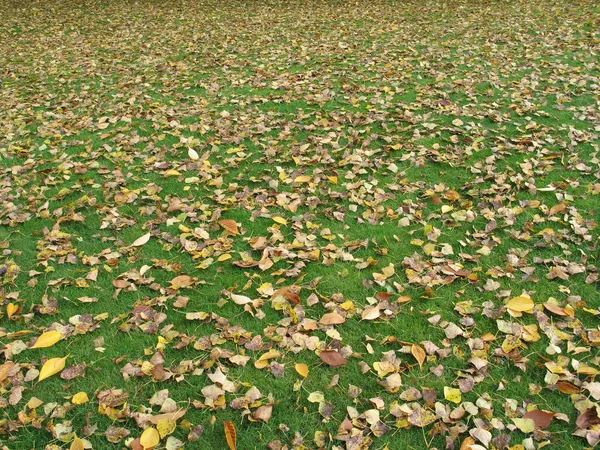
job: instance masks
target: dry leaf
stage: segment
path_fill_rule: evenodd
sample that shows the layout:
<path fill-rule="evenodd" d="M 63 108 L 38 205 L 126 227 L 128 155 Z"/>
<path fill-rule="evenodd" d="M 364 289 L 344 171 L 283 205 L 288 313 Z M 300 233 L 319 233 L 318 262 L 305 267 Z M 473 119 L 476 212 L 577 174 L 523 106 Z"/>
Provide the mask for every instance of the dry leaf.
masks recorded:
<path fill-rule="evenodd" d="M 132 243 L 130 247 L 138 247 L 142 246 L 148 242 L 151 236 L 151 234 L 149 233 L 147 233 L 137 239 Z"/>
<path fill-rule="evenodd" d="M 228 219 L 224 219 L 219 221 L 218 224 L 230 234 L 233 235 L 238 235 L 239 233 L 238 227 L 236 222 L 233 220 Z"/>
<path fill-rule="evenodd" d="M 420 368 L 422 367 L 424 362 L 426 359 L 426 353 L 424 349 L 420 346 L 416 344 L 412 344 L 411 349 L 411 353 L 418 363 Z"/>
<path fill-rule="evenodd" d="M 235 426 L 231 421 L 224 421 L 224 430 L 226 441 L 228 445 L 230 450 L 236 450 L 236 444 L 237 438 Z"/>
<path fill-rule="evenodd" d="M 340 354 L 336 351 L 332 350 L 325 350 L 320 352 L 319 356 L 322 361 L 328 365 L 332 367 L 339 367 L 347 363 L 347 360 Z"/>

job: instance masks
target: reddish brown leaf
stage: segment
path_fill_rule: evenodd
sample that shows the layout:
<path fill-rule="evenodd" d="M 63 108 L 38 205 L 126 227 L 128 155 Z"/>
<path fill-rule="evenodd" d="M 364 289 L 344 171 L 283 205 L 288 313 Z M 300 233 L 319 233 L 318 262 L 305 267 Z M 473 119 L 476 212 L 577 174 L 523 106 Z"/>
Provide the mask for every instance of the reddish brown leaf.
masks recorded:
<path fill-rule="evenodd" d="M 322 361 L 328 365 L 332 367 L 339 367 L 347 363 L 347 360 L 340 354 L 336 351 L 332 350 L 326 350 L 321 352 L 319 356 Z"/>

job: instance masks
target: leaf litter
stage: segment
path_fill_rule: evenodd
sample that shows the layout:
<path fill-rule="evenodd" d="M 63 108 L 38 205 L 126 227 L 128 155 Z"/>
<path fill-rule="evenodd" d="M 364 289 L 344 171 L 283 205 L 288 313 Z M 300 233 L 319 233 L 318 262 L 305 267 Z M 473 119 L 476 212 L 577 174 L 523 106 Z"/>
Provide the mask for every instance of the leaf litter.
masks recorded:
<path fill-rule="evenodd" d="M 35 1 L 1 5 L 0 163 L 0 248 L 0 437 L 9 447 L 91 449 L 112 445 L 134 449 L 179 448 L 359 449 L 372 448 L 522 449 L 594 447 L 600 439 L 600 369 L 598 207 L 600 197 L 599 42 L 600 9 L 591 1 L 565 5 L 543 0 L 497 4 L 476 2 L 364 2 L 182 3 L 180 7 L 115 1 L 79 3 Z"/>

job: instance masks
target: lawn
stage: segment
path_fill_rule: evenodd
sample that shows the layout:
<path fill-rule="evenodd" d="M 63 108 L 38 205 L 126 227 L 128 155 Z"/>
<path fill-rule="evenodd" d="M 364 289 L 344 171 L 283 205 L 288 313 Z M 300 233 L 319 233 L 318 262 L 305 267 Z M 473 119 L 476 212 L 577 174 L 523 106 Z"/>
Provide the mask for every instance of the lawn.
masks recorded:
<path fill-rule="evenodd" d="M 600 441 L 600 278 L 600 5 L 593 1 L 422 1 L 4 0 L 0 1 L 0 445 L 2 449 L 396 449 L 583 449 Z"/>

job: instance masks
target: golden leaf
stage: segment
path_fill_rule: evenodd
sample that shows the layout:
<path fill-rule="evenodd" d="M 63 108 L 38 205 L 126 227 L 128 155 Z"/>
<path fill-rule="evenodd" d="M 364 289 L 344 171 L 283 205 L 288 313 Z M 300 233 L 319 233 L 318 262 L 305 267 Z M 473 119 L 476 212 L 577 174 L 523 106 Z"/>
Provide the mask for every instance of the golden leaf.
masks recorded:
<path fill-rule="evenodd" d="M 424 349 L 420 346 L 416 344 L 412 344 L 411 349 L 411 353 L 415 358 L 417 361 L 420 367 L 422 367 L 424 362 L 426 358 L 426 353 Z"/>
<path fill-rule="evenodd" d="M 224 421 L 224 430 L 227 443 L 230 449 L 231 450 L 236 450 L 236 443 L 237 439 L 235 425 L 230 421 Z"/>
<path fill-rule="evenodd" d="M 299 363 L 300 364 L 295 364 L 295 369 L 299 375 L 300 374 L 302 377 L 306 378 L 308 377 L 309 369 L 307 365 Z"/>
<path fill-rule="evenodd" d="M 230 234 L 233 235 L 238 235 L 239 233 L 238 227 L 236 222 L 233 220 L 228 219 L 224 219 L 219 221 L 218 224 Z"/>
<path fill-rule="evenodd" d="M 9 303 L 6 308 L 7 313 L 8 317 L 9 318 L 17 312 L 19 308 L 16 304 L 12 303 Z"/>
<path fill-rule="evenodd" d="M 56 374 L 64 369 L 66 360 L 68 355 L 62 358 L 52 358 L 46 361 L 46 362 L 42 367 L 39 374 L 38 381 L 41 381 L 51 376 Z"/>
<path fill-rule="evenodd" d="M 157 422 L 156 427 L 161 438 L 164 438 L 174 432 L 176 428 L 176 421 L 168 418 L 164 418 Z"/>
<path fill-rule="evenodd" d="M 50 347 L 60 341 L 62 337 L 61 333 L 55 330 L 54 330 L 43 333 L 37 340 L 34 345 L 29 348 L 33 348 L 31 349 L 38 348 L 45 348 Z"/>
<path fill-rule="evenodd" d="M 140 443 L 144 449 L 144 450 L 152 448 L 159 444 L 160 440 L 160 435 L 156 428 L 150 427 L 145 429 L 140 438 Z"/>
<path fill-rule="evenodd" d="M 75 436 L 69 448 L 71 450 L 85 450 L 85 448 L 82 440 L 76 436 Z"/>
<path fill-rule="evenodd" d="M 82 391 L 83 392 L 79 392 L 76 394 L 71 398 L 71 402 L 76 405 L 87 403 L 89 400 L 87 393 Z"/>

